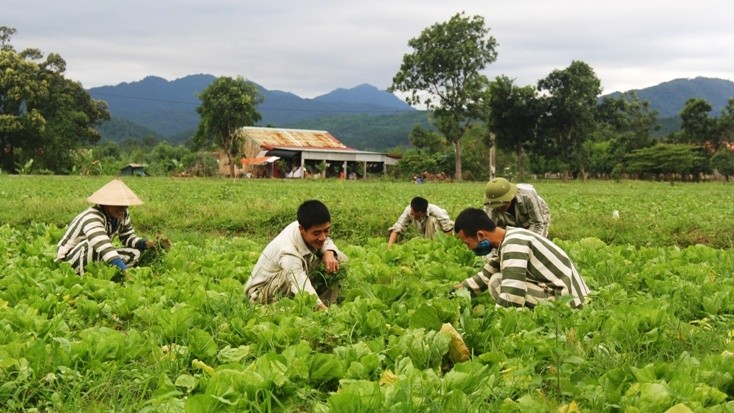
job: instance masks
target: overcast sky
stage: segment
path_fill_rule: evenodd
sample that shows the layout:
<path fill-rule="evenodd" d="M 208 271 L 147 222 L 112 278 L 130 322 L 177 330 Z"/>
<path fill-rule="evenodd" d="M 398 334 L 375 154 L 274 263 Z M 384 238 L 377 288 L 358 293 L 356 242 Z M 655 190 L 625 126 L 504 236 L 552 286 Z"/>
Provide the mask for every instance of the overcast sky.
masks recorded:
<path fill-rule="evenodd" d="M 171 81 L 191 74 L 240 75 L 270 90 L 284 90 L 309 99 L 340 87 L 350 88 L 367 82 L 383 90 L 390 85 L 404 54 L 410 52 L 407 42 L 435 23 L 446 21 L 458 12 L 483 16 L 492 36 L 498 41 L 498 59 L 483 71 L 490 79 L 502 74 L 515 79 L 518 86 L 534 84 L 554 70 L 567 68 L 574 59 L 584 61 L 595 70 L 605 93 L 644 88 L 675 79 L 702 76 L 734 80 L 734 0 L 421 0 L 63 0 L 1 0 L 0 24 L 17 30 L 10 43 L 18 50 L 34 46 L 44 53 L 58 52 L 67 63 L 66 78 L 80 81 L 85 88 L 137 81 L 151 74 Z"/>

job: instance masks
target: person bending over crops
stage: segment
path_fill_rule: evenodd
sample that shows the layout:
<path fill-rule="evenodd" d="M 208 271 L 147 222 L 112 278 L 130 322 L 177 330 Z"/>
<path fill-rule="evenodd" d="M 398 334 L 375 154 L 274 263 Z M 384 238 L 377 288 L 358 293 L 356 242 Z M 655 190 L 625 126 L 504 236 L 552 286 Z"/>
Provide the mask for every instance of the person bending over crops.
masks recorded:
<path fill-rule="evenodd" d="M 510 227 L 506 229 L 498 227 L 481 209 L 469 208 L 461 212 L 456 220 L 454 231 L 459 239 L 477 255 L 488 256 L 484 268 L 476 275 L 454 285 L 454 289 L 467 288 L 474 295 L 488 289 L 495 301 L 497 307 L 534 307 L 540 303 L 568 295 L 572 296 L 569 304 L 574 308 L 581 307 L 589 293 L 589 289 L 567 254 L 558 246 L 543 236 L 523 228 Z M 496 254 L 489 254 L 494 248 L 498 249 Z"/>
<path fill-rule="evenodd" d="M 167 248 L 171 244 L 164 238 L 147 240 L 139 237 L 135 234 L 128 211 L 128 206 L 139 205 L 143 203 L 120 179 L 114 179 L 86 199 L 94 205 L 77 215 L 71 222 L 58 244 L 56 262 L 68 262 L 79 275 L 83 275 L 88 264 L 94 261 L 103 261 L 117 267 L 124 272 L 128 268 L 138 264 L 143 250 L 150 249 Z M 111 242 L 117 235 L 124 248 L 115 248 Z"/>
<path fill-rule="evenodd" d="M 528 184 L 513 184 L 502 178 L 494 178 L 485 185 L 484 208 L 487 215 L 500 227 L 522 227 L 547 238 L 550 224 L 550 212 L 547 204 L 537 193 L 533 186 Z"/>
<path fill-rule="evenodd" d="M 335 303 L 339 293 L 339 285 L 338 272 L 341 264 L 347 261 L 348 257 L 338 249 L 329 236 L 331 228 L 331 218 L 328 208 L 319 200 L 308 200 L 299 206 L 297 213 L 297 220 L 290 224 L 265 247 L 244 287 L 245 294 L 254 303 L 270 303 L 283 296 L 294 295 L 302 290 L 317 296 L 317 309 L 324 310 L 330 305 Z M 323 262 L 323 271 L 319 271 Z"/>
<path fill-rule="evenodd" d="M 442 232 L 451 235 L 454 224 L 445 210 L 433 204 L 431 204 L 425 199 L 421 197 L 414 197 L 393 226 L 389 228 L 388 248 L 397 241 L 399 234 L 412 224 L 417 228 L 419 233 L 429 239 L 432 239 L 437 233 Z"/>

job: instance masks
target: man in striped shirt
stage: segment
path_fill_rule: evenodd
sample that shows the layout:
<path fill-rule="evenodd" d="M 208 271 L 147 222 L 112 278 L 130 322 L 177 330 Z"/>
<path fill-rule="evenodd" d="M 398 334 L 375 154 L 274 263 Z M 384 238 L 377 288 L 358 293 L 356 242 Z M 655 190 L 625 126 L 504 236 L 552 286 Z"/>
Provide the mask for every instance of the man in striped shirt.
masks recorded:
<path fill-rule="evenodd" d="M 133 229 L 128 211 L 128 206 L 141 205 L 142 201 L 120 179 L 115 179 L 104 186 L 86 199 L 94 205 L 82 212 L 74 218 L 58 244 L 56 262 L 68 262 L 79 275 L 83 275 L 88 264 L 94 261 L 103 261 L 117 267 L 122 271 L 137 264 L 143 251 L 147 248 L 156 248 L 156 242 L 138 237 Z M 117 236 L 124 247 L 116 248 L 111 242 Z"/>
<path fill-rule="evenodd" d="M 498 307 L 534 307 L 540 303 L 568 295 L 572 296 L 570 304 L 573 308 L 581 307 L 589 293 L 589 289 L 566 253 L 554 243 L 546 238 L 523 228 L 510 227 L 506 229 L 498 227 L 481 209 L 469 208 L 461 212 L 456 220 L 454 229 L 456 236 L 478 255 L 489 256 L 483 269 L 476 275 L 454 286 L 454 288 L 468 288 L 474 295 L 488 288 Z M 496 254 L 489 254 L 494 248 L 498 249 Z"/>
<path fill-rule="evenodd" d="M 336 276 L 341 264 L 347 261 L 347 256 L 338 249 L 329 236 L 331 231 L 330 214 L 328 208 L 319 200 L 310 200 L 302 203 L 297 212 L 297 220 L 291 223 L 265 247 L 244 287 L 245 295 L 254 303 L 270 303 L 284 296 L 293 296 L 302 290 L 317 297 L 316 306 L 317 310 L 326 310 L 327 306 L 335 303 L 339 293 L 339 280 Z"/>
<path fill-rule="evenodd" d="M 436 205 L 429 203 L 425 198 L 419 197 L 414 197 L 398 219 L 389 229 L 388 248 L 397 241 L 399 234 L 405 230 L 412 224 L 414 224 L 419 233 L 429 239 L 432 239 L 438 233 L 443 232 L 447 234 L 451 234 L 453 227 L 453 222 L 446 211 Z"/>

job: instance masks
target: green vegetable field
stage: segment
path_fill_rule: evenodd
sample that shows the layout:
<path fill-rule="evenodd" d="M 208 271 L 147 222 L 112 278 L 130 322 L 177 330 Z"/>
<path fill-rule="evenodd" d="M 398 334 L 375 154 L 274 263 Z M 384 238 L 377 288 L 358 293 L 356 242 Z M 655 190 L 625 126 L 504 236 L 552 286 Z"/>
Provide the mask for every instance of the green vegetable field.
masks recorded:
<path fill-rule="evenodd" d="M 411 183 L 380 181 L 317 181 L 148 178 L 124 180 L 146 204 L 129 209 L 139 236 L 168 235 L 174 246 L 147 266 L 130 269 L 131 280 L 120 282 L 113 266 L 96 264 L 81 278 L 67 265 L 53 263 L 57 243 L 69 221 L 88 205 L 84 199 L 112 178 L 108 177 L 0 176 L 0 410 L 12 412 L 245 412 L 731 412 L 734 404 L 734 185 L 721 183 L 591 182 L 532 182 L 552 209 L 550 237 L 568 252 L 593 292 L 589 304 L 576 311 L 561 303 L 544 304 L 534 310 L 496 309 L 490 296 L 448 295 L 451 285 L 475 273 L 483 264 L 457 238 L 445 236 L 433 241 L 402 235 L 399 245 L 386 249 L 387 230 L 414 196 L 421 195 L 455 215 L 468 206 L 481 207 L 483 183 Z M 303 200 L 320 198 L 331 210 L 333 239 L 351 259 L 344 271 L 343 301 L 326 312 L 313 312 L 315 298 L 304 294 L 266 306 L 249 304 L 242 289 L 265 244 L 295 217 L 295 210 Z M 448 359 L 450 336 L 439 332 L 443 323 L 452 323 L 471 351 L 471 360 L 454 364 Z"/>

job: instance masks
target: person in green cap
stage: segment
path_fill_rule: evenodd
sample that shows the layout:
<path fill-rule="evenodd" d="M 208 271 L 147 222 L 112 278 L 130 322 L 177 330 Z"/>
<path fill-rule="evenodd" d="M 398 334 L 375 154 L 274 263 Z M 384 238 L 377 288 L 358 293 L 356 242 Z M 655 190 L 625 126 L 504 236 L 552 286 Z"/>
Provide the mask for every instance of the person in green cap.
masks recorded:
<path fill-rule="evenodd" d="M 139 205 L 143 203 L 131 189 L 118 179 L 114 179 L 86 199 L 93 205 L 76 216 L 71 222 L 58 244 L 56 262 L 68 262 L 79 275 L 83 275 L 88 264 L 94 261 L 103 261 L 117 267 L 123 272 L 138 263 L 144 249 L 158 249 L 158 241 L 138 237 L 133 228 L 128 211 L 128 206 Z M 124 246 L 117 249 L 111 242 L 117 236 Z M 170 247 L 170 242 L 163 237 L 160 241 L 162 248 Z"/>
<path fill-rule="evenodd" d="M 542 236 L 547 238 L 551 219 L 548 205 L 538 194 L 531 184 L 514 184 L 503 178 L 493 178 L 485 185 L 484 210 L 491 220 L 498 226 L 502 228 L 511 227 L 519 227 L 527 229 Z"/>

